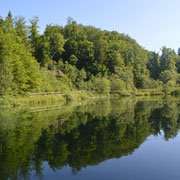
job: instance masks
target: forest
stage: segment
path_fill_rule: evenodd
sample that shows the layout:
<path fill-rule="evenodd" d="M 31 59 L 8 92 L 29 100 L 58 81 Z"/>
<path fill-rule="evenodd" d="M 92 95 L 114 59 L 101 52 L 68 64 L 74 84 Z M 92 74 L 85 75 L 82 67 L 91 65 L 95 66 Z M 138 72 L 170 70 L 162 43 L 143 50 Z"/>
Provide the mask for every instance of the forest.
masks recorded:
<path fill-rule="evenodd" d="M 9 10 L 7 17 L 0 17 L 0 96 L 13 95 L 24 95 L 28 93 L 47 92 L 69 92 L 74 90 L 78 90 L 94 92 L 101 94 L 106 93 L 118 93 L 128 95 L 132 94 L 138 89 L 166 89 L 175 87 L 179 87 L 180 81 L 180 48 L 177 53 L 172 49 L 165 46 L 161 48 L 160 53 L 149 51 L 142 47 L 133 39 L 128 35 L 119 33 L 115 31 L 108 31 L 99 29 L 92 26 L 86 26 L 79 24 L 69 16 L 66 26 L 48 24 L 43 33 L 39 33 L 40 28 L 38 24 L 39 20 L 36 16 L 27 23 L 24 17 L 20 16 L 14 18 Z"/>

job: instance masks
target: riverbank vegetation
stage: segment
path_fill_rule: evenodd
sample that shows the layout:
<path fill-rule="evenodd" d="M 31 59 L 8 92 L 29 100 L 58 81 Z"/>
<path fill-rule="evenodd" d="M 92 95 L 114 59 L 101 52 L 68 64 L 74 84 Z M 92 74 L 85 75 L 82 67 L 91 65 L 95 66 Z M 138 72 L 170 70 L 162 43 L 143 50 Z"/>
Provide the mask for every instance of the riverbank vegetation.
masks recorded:
<path fill-rule="evenodd" d="M 10 11 L 6 18 L 0 17 L 0 96 L 12 96 L 27 95 L 28 93 L 49 92 L 61 92 L 67 94 L 73 91 L 82 91 L 101 94 L 115 93 L 121 95 L 144 95 L 175 94 L 179 94 L 180 72 L 180 49 L 177 54 L 172 48 L 162 47 L 160 53 L 152 52 L 147 50 L 142 47 L 133 39 L 127 35 L 119 33 L 115 31 L 107 31 L 91 26 L 86 26 L 79 24 L 71 18 L 68 18 L 66 26 L 48 24 L 43 33 L 39 34 L 38 16 L 30 20 L 30 25 L 27 24 L 24 18 L 20 16 L 13 18 Z"/>

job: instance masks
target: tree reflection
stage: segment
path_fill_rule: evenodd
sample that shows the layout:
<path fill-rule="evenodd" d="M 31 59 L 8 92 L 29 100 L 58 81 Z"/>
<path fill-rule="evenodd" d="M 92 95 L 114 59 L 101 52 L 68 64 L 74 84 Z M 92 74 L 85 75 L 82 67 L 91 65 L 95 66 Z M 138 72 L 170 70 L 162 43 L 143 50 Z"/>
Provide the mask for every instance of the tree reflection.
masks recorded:
<path fill-rule="evenodd" d="M 163 100 L 165 101 L 139 101 L 129 98 L 124 98 L 120 100 L 100 100 L 94 103 L 80 106 L 66 106 L 60 109 L 38 112 L 31 112 L 27 109 L 0 109 L 0 179 L 28 179 L 33 170 L 39 178 L 43 177 L 43 170 L 42 165 L 45 160 L 54 171 L 68 165 L 72 168 L 72 173 L 76 174 L 84 167 L 91 165 L 96 165 L 101 162 L 113 158 L 118 158 L 133 153 L 146 139 L 150 135 L 157 135 L 163 130 L 165 141 L 176 136 L 180 128 L 179 107 L 179 101 Z"/>

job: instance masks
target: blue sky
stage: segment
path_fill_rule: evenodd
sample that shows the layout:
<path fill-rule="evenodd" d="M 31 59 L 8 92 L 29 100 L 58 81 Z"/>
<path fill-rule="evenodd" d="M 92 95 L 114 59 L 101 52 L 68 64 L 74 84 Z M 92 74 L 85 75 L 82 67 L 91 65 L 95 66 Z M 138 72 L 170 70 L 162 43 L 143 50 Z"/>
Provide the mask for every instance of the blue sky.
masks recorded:
<path fill-rule="evenodd" d="M 2 0 L 0 4 L 0 15 L 5 17 L 10 9 L 12 12 L 13 16 L 21 15 L 25 17 L 27 21 L 34 16 L 38 16 L 40 20 L 39 25 L 41 28 L 41 32 L 43 31 L 46 25 L 51 23 L 55 24 L 64 25 L 66 24 L 67 17 L 71 16 L 75 20 L 79 23 L 86 25 L 92 25 L 100 28 L 104 30 L 115 30 L 121 33 L 124 33 L 129 35 L 139 43 L 140 45 L 149 50 L 155 50 L 157 53 L 163 45 L 172 48 L 176 50 L 180 47 L 180 0 L 6 0 Z"/>

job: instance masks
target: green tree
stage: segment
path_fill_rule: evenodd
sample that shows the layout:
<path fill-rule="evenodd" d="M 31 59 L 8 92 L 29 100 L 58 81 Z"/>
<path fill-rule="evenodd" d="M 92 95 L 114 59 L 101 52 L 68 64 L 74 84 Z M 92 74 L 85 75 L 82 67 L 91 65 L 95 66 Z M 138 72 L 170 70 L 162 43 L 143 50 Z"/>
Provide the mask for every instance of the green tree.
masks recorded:
<path fill-rule="evenodd" d="M 28 26 L 26 24 L 25 18 L 21 16 L 17 16 L 19 17 L 16 17 L 14 21 L 16 33 L 19 38 L 20 36 L 20 41 L 22 41 L 22 43 L 26 44 L 27 47 L 29 45 L 28 40 L 28 35 L 29 31 L 28 30 Z"/>
<path fill-rule="evenodd" d="M 64 49 L 63 46 L 64 48 L 65 41 L 63 35 L 61 33 L 62 27 L 58 26 L 54 26 L 48 25 L 46 28 L 45 33 L 44 31 L 44 36 L 45 36 L 49 44 L 49 47 L 47 51 L 48 51 L 50 59 L 53 60 L 58 61 L 61 57 L 62 51 L 63 53 Z"/>
<path fill-rule="evenodd" d="M 34 17 L 32 17 L 34 18 L 30 20 L 31 25 L 29 26 L 30 32 L 29 39 L 31 44 L 32 50 L 32 54 L 38 61 L 39 53 L 38 55 L 39 51 L 39 36 L 40 38 L 38 30 L 39 28 L 38 24 L 39 20 L 40 19 L 36 16 Z"/>
<path fill-rule="evenodd" d="M 176 80 L 175 74 L 176 73 L 169 70 L 164 70 L 166 71 L 161 72 L 160 76 L 160 80 L 165 84 L 169 82 L 167 81 L 171 81 L 175 83 L 175 78 Z"/>
<path fill-rule="evenodd" d="M 147 64 L 147 67 L 150 72 L 150 77 L 156 80 L 157 79 L 159 78 L 160 70 L 160 59 L 159 54 L 155 53 L 156 52 L 152 52 L 150 53 L 149 54 L 149 60 Z"/>
<path fill-rule="evenodd" d="M 160 58 L 160 68 L 161 72 L 167 70 L 176 70 L 176 68 L 175 63 L 176 65 L 175 59 L 176 55 L 175 51 L 169 48 L 167 48 L 164 46 L 163 48 L 162 46 L 161 52 L 162 54 Z"/>
<path fill-rule="evenodd" d="M 39 66 L 35 59 L 33 58 L 29 49 L 25 44 L 20 41 L 19 40 L 14 32 L 15 32 L 15 30 L 8 32 L 2 28 L 0 26 L 0 56 L 1 76 L 3 72 L 5 76 L 1 78 L 1 84 L 5 83 L 6 80 L 6 79 L 10 79 L 6 82 L 8 86 L 7 90 L 13 91 L 14 94 L 19 93 L 23 94 L 24 93 L 28 91 L 38 91 L 38 90 L 40 83 L 41 76 L 39 70 Z M 7 85 L 3 86 L 7 88 Z"/>

